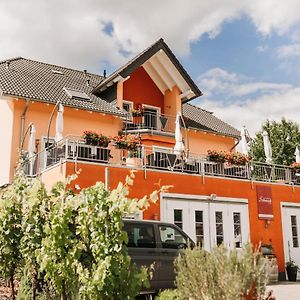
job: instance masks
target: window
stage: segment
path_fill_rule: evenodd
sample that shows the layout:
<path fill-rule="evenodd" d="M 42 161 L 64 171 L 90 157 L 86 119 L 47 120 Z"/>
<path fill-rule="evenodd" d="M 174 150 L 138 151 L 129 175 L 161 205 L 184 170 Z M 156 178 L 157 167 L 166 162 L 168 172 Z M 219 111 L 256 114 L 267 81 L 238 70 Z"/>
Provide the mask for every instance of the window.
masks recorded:
<path fill-rule="evenodd" d="M 297 220 L 297 219 L 295 215 L 292 215 L 291 218 L 291 224 L 292 234 L 293 246 L 294 248 L 298 248 L 299 247 L 298 238 Z"/>
<path fill-rule="evenodd" d="M 125 113 L 129 113 L 127 115 L 127 120 L 132 121 L 132 118 L 131 113 L 130 113 L 133 108 L 133 102 L 127 101 L 123 101 L 123 110 Z"/>
<path fill-rule="evenodd" d="M 144 106 L 144 120 L 145 128 L 146 128 L 155 129 L 153 130 L 159 129 L 158 126 L 159 108 L 155 108 Z"/>
<path fill-rule="evenodd" d="M 149 224 L 127 223 L 125 223 L 124 228 L 124 229 L 127 233 L 128 237 L 128 242 L 127 246 L 129 247 L 142 248 L 154 248 L 156 247 L 154 231 L 153 225 Z"/>
<path fill-rule="evenodd" d="M 216 241 L 217 245 L 218 245 L 222 244 L 224 240 L 223 225 L 223 213 L 219 211 L 217 211 L 215 212 L 216 226 Z"/>
<path fill-rule="evenodd" d="M 183 236 L 181 232 L 174 227 L 168 226 L 159 226 L 159 233 L 163 249 L 164 248 L 175 249 L 179 249 L 186 248 L 187 246 L 187 239 Z"/>
<path fill-rule="evenodd" d="M 200 246 L 201 247 L 203 247 L 204 235 L 203 215 L 203 211 L 195 211 L 195 224 L 196 240 L 196 244 Z"/>
<path fill-rule="evenodd" d="M 237 248 L 241 248 L 242 239 L 241 232 L 241 214 L 238 212 L 234 212 L 233 215 L 233 221 L 234 231 L 235 247 Z"/>
<path fill-rule="evenodd" d="M 178 209 L 174 209 L 174 224 L 180 228 L 182 229 L 183 227 L 182 214 L 182 210 Z"/>

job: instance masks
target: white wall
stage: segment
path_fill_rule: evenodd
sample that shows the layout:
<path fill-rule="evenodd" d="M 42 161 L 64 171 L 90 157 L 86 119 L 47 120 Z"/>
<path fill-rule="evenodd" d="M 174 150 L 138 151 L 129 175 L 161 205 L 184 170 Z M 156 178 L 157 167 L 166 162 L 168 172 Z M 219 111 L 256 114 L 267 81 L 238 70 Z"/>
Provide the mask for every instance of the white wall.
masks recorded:
<path fill-rule="evenodd" d="M 11 155 L 12 138 L 13 130 L 13 112 L 9 104 L 10 100 L 5 99 L 0 97 L 0 186 L 4 184 L 9 182 Z"/>

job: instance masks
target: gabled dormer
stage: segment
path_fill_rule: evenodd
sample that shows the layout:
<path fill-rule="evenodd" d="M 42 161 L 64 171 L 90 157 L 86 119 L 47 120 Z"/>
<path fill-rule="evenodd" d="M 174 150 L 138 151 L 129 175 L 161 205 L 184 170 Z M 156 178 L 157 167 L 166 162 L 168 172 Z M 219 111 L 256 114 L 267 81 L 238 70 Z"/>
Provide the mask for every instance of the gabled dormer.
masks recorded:
<path fill-rule="evenodd" d="M 102 81 L 93 91 L 93 93 L 110 102 L 112 102 L 129 113 L 127 123 L 134 128 L 138 126 L 143 129 L 152 129 L 160 131 L 173 131 L 174 127 L 174 121 L 177 114 L 182 112 L 182 104 L 202 95 L 202 93 L 184 69 L 173 53 L 164 41 L 161 39 L 142 52 L 118 70 Z M 143 110 L 143 119 L 136 124 L 130 113 L 134 110 Z"/>

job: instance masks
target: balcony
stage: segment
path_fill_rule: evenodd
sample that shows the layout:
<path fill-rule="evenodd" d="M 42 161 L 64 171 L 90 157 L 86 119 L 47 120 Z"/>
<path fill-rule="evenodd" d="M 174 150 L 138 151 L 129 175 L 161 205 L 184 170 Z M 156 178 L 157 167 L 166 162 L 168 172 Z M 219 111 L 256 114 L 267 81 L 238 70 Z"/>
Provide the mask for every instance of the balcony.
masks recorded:
<path fill-rule="evenodd" d="M 132 114 L 128 113 L 123 125 L 123 131 L 126 133 L 133 133 L 137 132 L 142 133 L 155 133 L 163 135 L 174 135 L 175 129 L 175 125 L 176 117 L 163 114 L 154 113 L 154 112 L 145 111 L 143 116 L 132 116 Z"/>
<path fill-rule="evenodd" d="M 300 174 L 296 174 L 294 170 L 287 166 L 256 162 L 252 162 L 242 166 L 224 164 L 208 161 L 206 155 L 202 155 L 190 153 L 188 158 L 175 154 L 172 148 L 164 148 L 156 146 L 142 146 L 135 157 L 129 158 L 127 150 L 117 149 L 114 145 L 104 148 L 96 146 L 86 145 L 80 138 L 68 137 L 58 144 L 43 151 L 30 158 L 27 158 L 24 163 L 24 171 L 29 176 L 36 176 L 56 165 L 66 161 L 97 164 L 142 169 L 146 172 L 148 170 L 153 170 L 161 172 L 172 172 L 203 176 L 213 176 L 223 178 L 231 178 L 243 180 L 251 180 L 295 185 L 300 184 Z"/>

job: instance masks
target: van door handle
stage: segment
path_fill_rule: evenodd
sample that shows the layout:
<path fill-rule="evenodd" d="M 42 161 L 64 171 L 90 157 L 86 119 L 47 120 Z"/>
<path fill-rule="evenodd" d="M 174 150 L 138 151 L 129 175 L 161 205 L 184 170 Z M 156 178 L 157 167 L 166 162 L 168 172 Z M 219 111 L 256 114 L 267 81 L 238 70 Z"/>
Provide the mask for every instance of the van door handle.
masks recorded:
<path fill-rule="evenodd" d="M 155 254 L 155 251 L 151 250 L 153 251 L 148 251 L 148 254 Z"/>
<path fill-rule="evenodd" d="M 170 252 L 166 251 L 161 251 L 162 254 L 168 254 Z"/>

